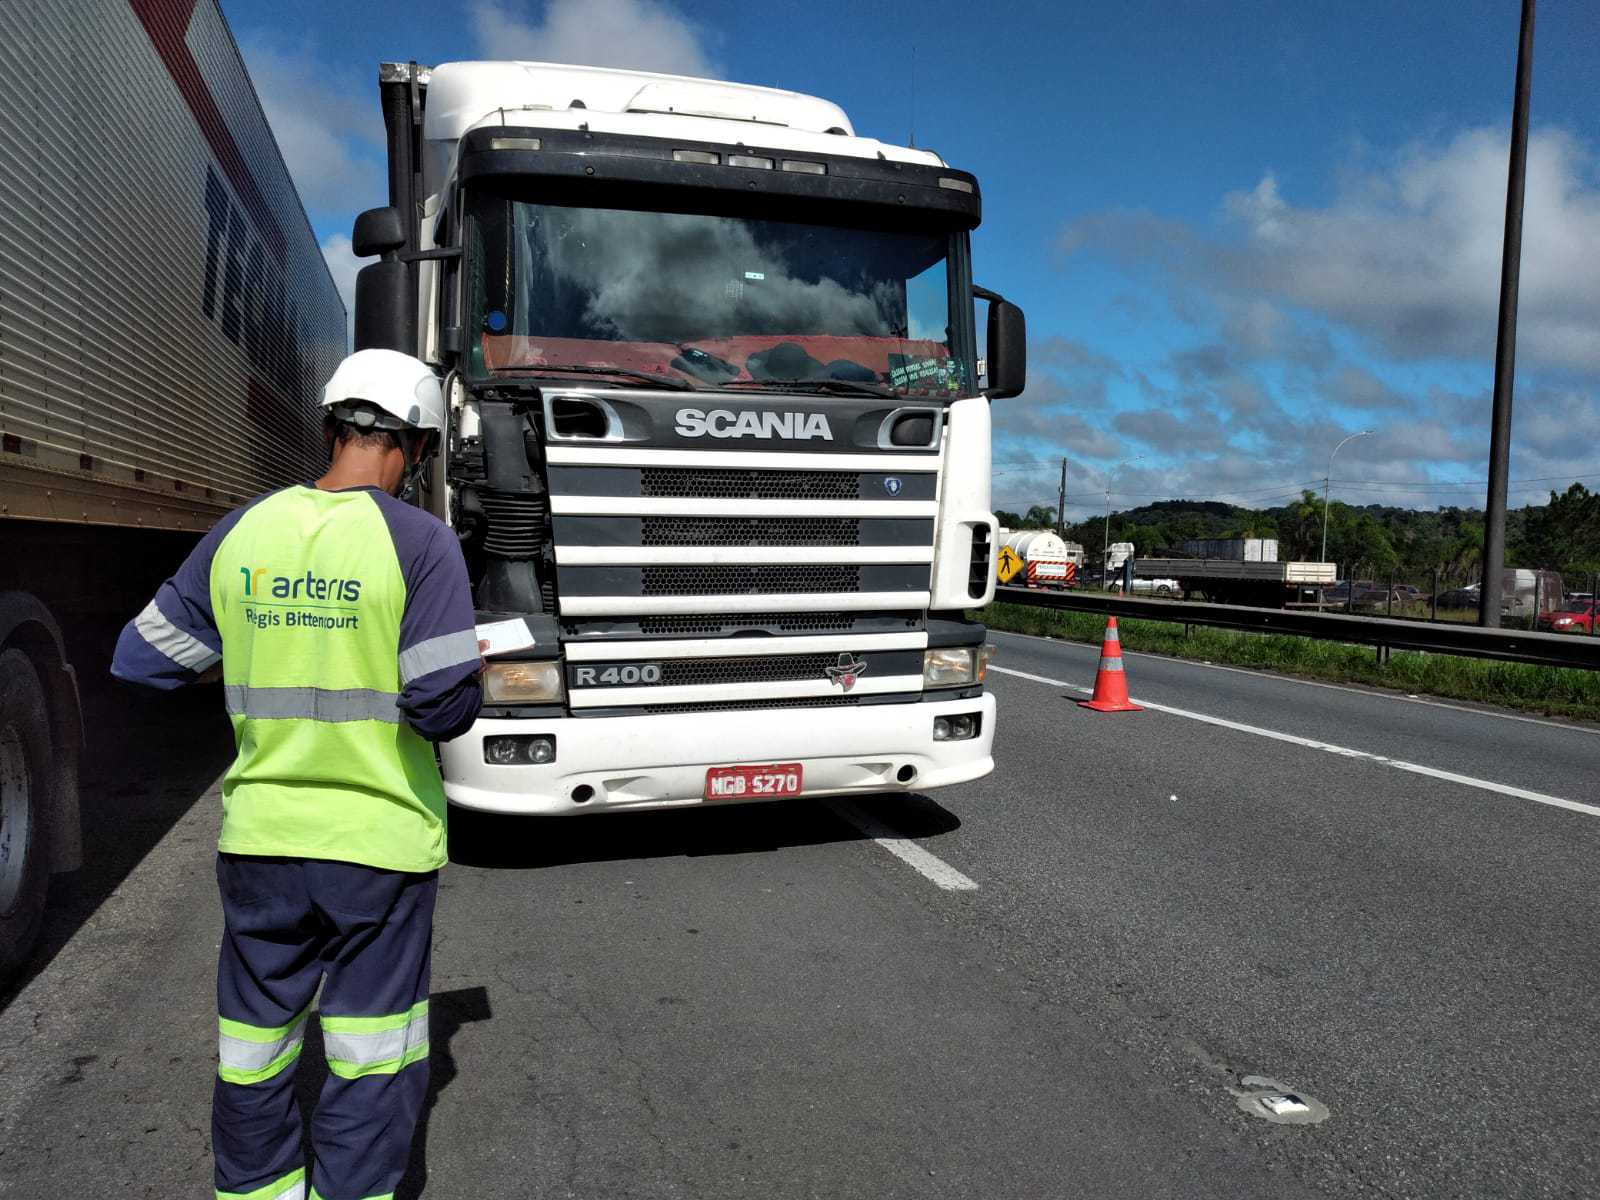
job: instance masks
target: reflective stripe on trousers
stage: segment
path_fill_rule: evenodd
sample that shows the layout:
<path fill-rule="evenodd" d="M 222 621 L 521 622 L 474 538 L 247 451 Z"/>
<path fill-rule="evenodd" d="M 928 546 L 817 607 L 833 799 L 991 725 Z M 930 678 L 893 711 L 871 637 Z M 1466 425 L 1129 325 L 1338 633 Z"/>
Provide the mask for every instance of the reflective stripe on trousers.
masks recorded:
<path fill-rule="evenodd" d="M 305 1170 L 302 1166 L 269 1184 L 248 1192 L 234 1192 L 218 1190 L 215 1192 L 216 1200 L 305 1200 L 306 1193 Z"/>
<path fill-rule="evenodd" d="M 307 1014 L 303 1012 L 296 1019 L 281 1027 L 263 1028 L 219 1017 L 219 1076 L 229 1083 L 249 1085 L 270 1079 L 295 1062 L 301 1051 Z"/>
<path fill-rule="evenodd" d="M 429 1052 L 428 1003 L 425 999 L 403 1013 L 377 1017 L 321 1016 L 324 1046 L 330 1071 L 346 1079 L 354 1079 L 377 1074 L 393 1074 L 414 1063 L 426 1058 Z"/>
<path fill-rule="evenodd" d="M 302 719 L 333 723 L 373 720 L 399 724 L 401 717 L 398 707 L 399 696 L 393 693 L 361 688 L 337 690 L 308 687 L 253 687 L 241 684 L 227 684 L 225 688 L 225 703 L 228 714 L 252 719 Z"/>

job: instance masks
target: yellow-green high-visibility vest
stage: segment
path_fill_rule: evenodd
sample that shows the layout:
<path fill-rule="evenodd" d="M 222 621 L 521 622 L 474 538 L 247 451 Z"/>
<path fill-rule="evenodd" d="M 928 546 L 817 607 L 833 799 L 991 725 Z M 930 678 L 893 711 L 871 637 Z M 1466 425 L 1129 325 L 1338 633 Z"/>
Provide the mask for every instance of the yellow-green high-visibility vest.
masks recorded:
<path fill-rule="evenodd" d="M 223 783 L 224 818 L 219 850 L 229 853 L 331 859 L 414 873 L 435 869 L 445 863 L 445 799 L 433 748 L 407 724 L 397 706 L 402 685 L 397 651 L 407 588 L 393 541 L 374 495 L 364 490 L 333 492 L 293 486 L 248 508 L 217 546 L 210 573 L 210 599 L 222 641 L 225 697 L 239 752 Z"/>

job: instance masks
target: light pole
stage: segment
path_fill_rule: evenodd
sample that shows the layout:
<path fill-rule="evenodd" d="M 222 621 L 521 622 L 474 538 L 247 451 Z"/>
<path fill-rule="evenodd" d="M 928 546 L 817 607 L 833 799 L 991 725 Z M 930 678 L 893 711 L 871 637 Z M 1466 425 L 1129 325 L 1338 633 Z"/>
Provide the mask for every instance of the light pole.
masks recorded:
<path fill-rule="evenodd" d="M 1117 473 L 1123 466 L 1143 460 L 1147 455 L 1141 455 L 1118 462 L 1108 475 L 1105 495 L 1106 507 L 1103 541 L 1102 574 L 1102 588 L 1109 582 L 1109 525 L 1110 503 L 1110 483 Z"/>
<path fill-rule="evenodd" d="M 1329 495 L 1329 490 L 1331 479 L 1331 470 L 1334 458 L 1340 449 L 1350 441 L 1361 437 L 1374 435 L 1375 431 L 1370 429 L 1357 432 L 1346 437 L 1335 446 L 1329 457 L 1328 464 L 1328 470 L 1324 480 L 1324 516 L 1322 534 L 1322 548 L 1319 561 L 1326 561 L 1326 553 Z"/>

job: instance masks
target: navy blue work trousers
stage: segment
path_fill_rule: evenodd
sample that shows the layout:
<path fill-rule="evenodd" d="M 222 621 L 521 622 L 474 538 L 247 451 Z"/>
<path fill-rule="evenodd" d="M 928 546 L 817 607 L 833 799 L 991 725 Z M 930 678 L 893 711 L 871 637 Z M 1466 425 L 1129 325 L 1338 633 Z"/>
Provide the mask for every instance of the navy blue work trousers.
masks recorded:
<path fill-rule="evenodd" d="M 364 1200 L 391 1195 L 405 1171 L 415 1125 L 425 1102 L 428 1074 L 428 995 L 437 873 L 409 874 L 342 862 L 219 854 L 217 872 L 226 921 L 218 970 L 219 1068 L 212 1109 L 215 1182 L 218 1200 Z M 295 1070 L 319 985 L 318 1018 L 328 1074 L 310 1125 L 310 1172 L 303 1149 L 305 1133 L 294 1088 Z"/>

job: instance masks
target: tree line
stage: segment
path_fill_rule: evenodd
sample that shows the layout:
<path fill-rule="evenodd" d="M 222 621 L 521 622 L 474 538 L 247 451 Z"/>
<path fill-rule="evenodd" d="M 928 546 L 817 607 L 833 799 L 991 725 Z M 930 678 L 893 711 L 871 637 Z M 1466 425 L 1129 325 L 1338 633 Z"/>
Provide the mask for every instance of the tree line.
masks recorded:
<path fill-rule="evenodd" d="M 1483 510 L 1453 506 L 1424 510 L 1376 504 L 1357 506 L 1334 500 L 1327 510 L 1327 560 L 1341 564 L 1341 575 L 1353 564 L 1364 577 L 1423 578 L 1438 570 L 1441 581 L 1464 582 L 1481 570 L 1484 532 Z M 1307 489 L 1300 498 L 1280 507 L 1254 509 L 1213 501 L 1168 500 L 1110 514 L 1110 542 L 1133 542 L 1141 556 L 1154 556 L 1189 539 L 1255 537 L 1278 539 L 1280 560 L 1317 560 L 1322 552 L 1323 504 L 1320 495 Z M 1550 502 L 1508 511 L 1506 565 L 1560 571 L 1574 588 L 1580 578 L 1600 571 L 1600 495 L 1575 482 L 1563 493 L 1550 492 Z M 1012 529 L 1055 528 L 1055 506 L 1035 504 L 1024 513 L 996 512 L 1002 526 Z M 1091 562 L 1097 560 L 1106 528 L 1102 517 L 1066 525 L 1064 536 L 1085 546 Z"/>

